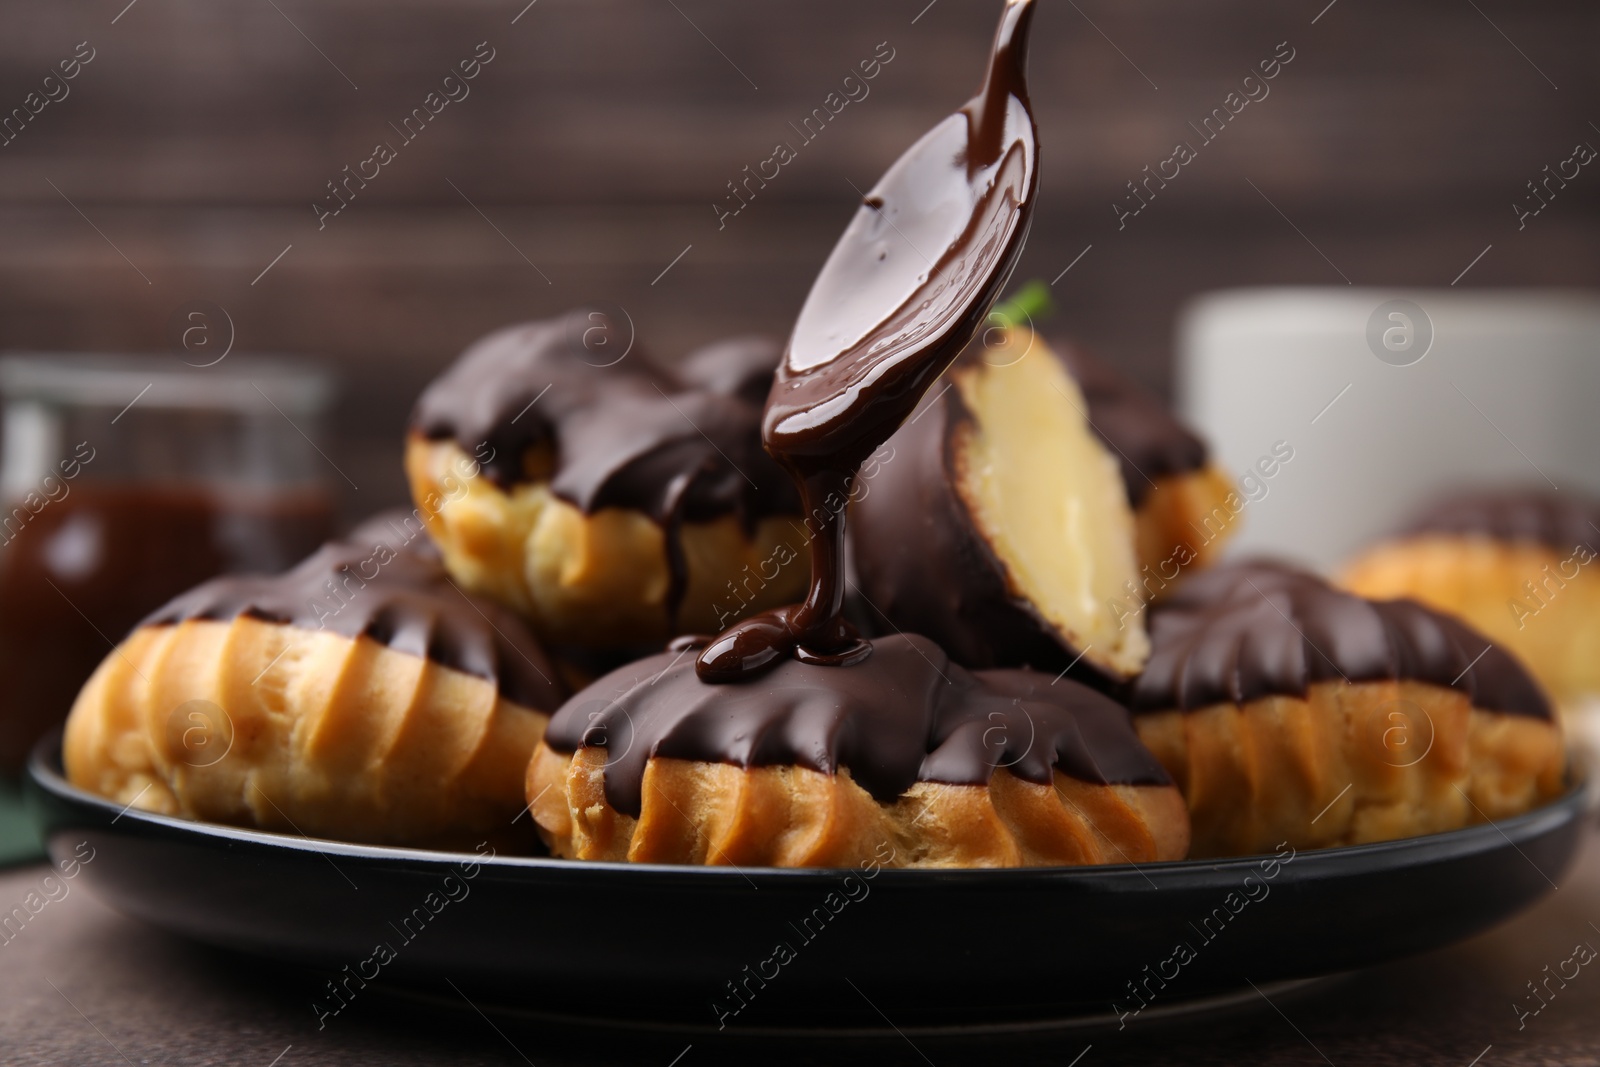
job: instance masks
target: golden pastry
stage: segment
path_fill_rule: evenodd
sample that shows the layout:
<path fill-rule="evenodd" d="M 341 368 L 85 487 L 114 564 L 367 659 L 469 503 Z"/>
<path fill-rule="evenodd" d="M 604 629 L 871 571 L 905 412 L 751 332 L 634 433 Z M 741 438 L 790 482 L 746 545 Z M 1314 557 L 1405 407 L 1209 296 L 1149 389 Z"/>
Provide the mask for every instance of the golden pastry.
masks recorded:
<path fill-rule="evenodd" d="M 513 834 L 512 821 L 522 809 L 521 784 L 527 761 L 561 695 L 553 670 L 533 637 L 512 613 L 455 589 L 414 521 L 395 520 L 329 544 L 282 576 L 218 578 L 182 595 L 144 620 L 102 663 L 77 697 L 66 727 L 63 762 L 73 784 L 139 810 L 323 838 L 365 842 L 467 847 Z"/>
<path fill-rule="evenodd" d="M 1283 841 L 1298 849 L 1353 844 L 1436 832 L 1517 814 L 1559 795 L 1565 781 L 1563 738 L 1544 694 L 1519 661 L 1455 619 L 1408 600 L 1369 601 L 1339 590 L 1308 573 L 1276 563 L 1228 564 L 1196 576 L 1151 612 L 1152 657 L 1129 695 L 1138 734 L 1174 776 L 1190 807 L 1196 857 L 1269 852 Z"/>
<path fill-rule="evenodd" d="M 414 415 L 406 451 L 406 469 L 415 501 L 456 580 L 519 611 L 551 646 L 615 647 L 662 641 L 676 633 L 720 630 L 743 615 L 796 597 L 806 581 L 806 537 L 794 488 L 760 447 L 758 395 L 769 385 L 779 353 L 773 344 L 745 338 L 689 357 L 678 374 L 669 374 L 624 348 L 605 312 L 582 312 L 505 329 L 478 341 L 423 393 Z"/>
<path fill-rule="evenodd" d="M 1565 710 L 1600 695 L 1600 567 L 1594 566 L 1600 544 L 1600 501 L 1566 492 L 1535 490 L 1490 490 L 1451 497 L 1426 510 L 1402 532 L 1368 549 L 1346 567 L 1341 582 L 1359 595 L 1373 597 L 1409 597 L 1458 616 L 1519 657 Z"/>
<path fill-rule="evenodd" d="M 576 695 L 559 710 L 528 768 L 526 799 L 543 836 L 556 855 L 582 859 L 742 866 L 843 867 L 869 861 L 892 867 L 989 867 L 1144 862 L 1183 858 L 1189 839 L 1183 801 L 1158 763 L 1139 742 L 1119 704 L 1069 680 L 1018 670 L 967 672 L 921 636 L 877 639 L 867 660 L 846 668 L 785 660 L 755 684 L 709 684 L 697 676 L 693 657 L 681 648 L 620 669 Z"/>

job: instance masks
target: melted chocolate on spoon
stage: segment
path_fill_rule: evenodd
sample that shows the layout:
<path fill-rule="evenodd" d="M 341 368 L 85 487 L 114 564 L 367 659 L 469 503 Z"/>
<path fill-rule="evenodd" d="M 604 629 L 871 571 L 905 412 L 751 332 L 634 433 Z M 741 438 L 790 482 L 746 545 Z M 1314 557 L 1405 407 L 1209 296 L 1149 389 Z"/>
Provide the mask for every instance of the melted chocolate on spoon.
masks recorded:
<path fill-rule="evenodd" d="M 556 752 L 605 748 L 604 796 L 613 809 L 636 818 L 643 814 L 647 767 L 653 758 L 711 761 L 743 767 L 794 766 L 848 777 L 881 803 L 893 802 L 915 782 L 984 786 L 1000 768 L 1031 784 L 1049 785 L 1057 772 L 1091 783 L 1170 785 L 1170 779 L 1140 742 L 1123 707 L 1084 686 L 1028 671 L 965 671 L 927 638 L 903 634 L 863 643 L 841 618 L 843 506 L 855 467 L 897 428 L 975 333 L 1020 251 L 1036 189 L 1036 142 L 1021 78 L 1031 0 L 1013 0 L 1007 5 L 983 94 L 926 136 L 890 170 L 855 218 L 811 291 L 769 396 L 763 424 L 763 442 L 805 492 L 809 521 L 824 530 L 813 543 L 812 587 L 805 603 L 760 615 L 712 640 L 696 662 L 686 655 L 706 639 L 682 638 L 663 654 L 621 668 L 580 692 L 554 715 L 544 741 Z M 871 652 L 867 663 L 838 671 L 814 665 L 858 663 Z M 748 680 L 766 671 L 761 685 L 707 684 Z"/>
<path fill-rule="evenodd" d="M 767 401 L 762 430 L 763 445 L 800 486 L 806 515 L 821 527 L 812 545 L 812 578 L 806 601 L 754 616 L 713 639 L 697 658 L 696 671 L 704 682 L 733 682 L 770 670 L 791 655 L 805 663 L 847 665 L 864 659 L 872 649 L 842 617 L 844 524 L 843 503 L 858 465 L 905 421 L 930 385 L 970 342 L 1008 278 L 1024 243 L 1037 189 L 1037 138 L 1025 86 L 1025 60 L 1033 0 L 1008 0 L 980 94 L 931 130 L 894 163 L 868 195 L 820 273 L 803 307 Z"/>

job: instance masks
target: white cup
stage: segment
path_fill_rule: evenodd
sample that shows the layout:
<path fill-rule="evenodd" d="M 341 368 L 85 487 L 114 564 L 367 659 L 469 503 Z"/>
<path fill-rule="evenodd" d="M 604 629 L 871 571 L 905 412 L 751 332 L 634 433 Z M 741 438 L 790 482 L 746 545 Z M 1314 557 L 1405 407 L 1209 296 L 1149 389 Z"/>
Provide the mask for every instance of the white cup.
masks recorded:
<path fill-rule="evenodd" d="M 1211 443 L 1214 458 L 1242 482 L 1243 518 L 1230 553 L 1266 553 L 1332 571 L 1358 549 L 1399 526 L 1436 496 L 1464 486 L 1518 484 L 1600 494 L 1600 296 L 1579 291 L 1276 287 L 1223 291 L 1198 297 L 1179 320 L 1176 389 L 1180 414 Z"/>

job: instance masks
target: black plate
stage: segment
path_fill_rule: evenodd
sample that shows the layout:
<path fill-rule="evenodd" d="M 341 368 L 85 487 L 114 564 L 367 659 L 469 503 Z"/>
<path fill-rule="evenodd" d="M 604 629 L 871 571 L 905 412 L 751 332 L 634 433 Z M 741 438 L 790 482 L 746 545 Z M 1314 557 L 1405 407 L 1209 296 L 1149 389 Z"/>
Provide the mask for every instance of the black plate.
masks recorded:
<path fill-rule="evenodd" d="M 842 1028 L 1013 1025 L 1070 1018 L 1116 1018 L 1145 1004 L 1150 1015 L 1243 990 L 1370 965 L 1451 943 L 1506 919 L 1551 890 L 1574 857 L 1586 815 L 1581 787 L 1536 811 L 1503 822 L 1401 841 L 1298 853 L 1274 866 L 1269 858 L 1078 868 L 875 872 L 871 879 L 841 871 L 639 866 L 500 856 L 493 858 L 305 839 L 144 814 L 75 789 L 60 776 L 59 735 L 36 748 L 28 775 L 52 854 L 65 860 L 82 841 L 95 851 L 78 875 L 120 911 L 196 940 L 331 973 L 336 984 L 454 990 L 480 1004 L 567 1015 L 717 1027 Z"/>

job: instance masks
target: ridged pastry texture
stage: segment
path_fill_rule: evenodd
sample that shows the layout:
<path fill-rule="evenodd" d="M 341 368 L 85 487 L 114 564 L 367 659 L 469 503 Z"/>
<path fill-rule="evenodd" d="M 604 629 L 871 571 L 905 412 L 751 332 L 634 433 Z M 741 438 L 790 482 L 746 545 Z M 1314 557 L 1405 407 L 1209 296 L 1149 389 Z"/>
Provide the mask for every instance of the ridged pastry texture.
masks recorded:
<path fill-rule="evenodd" d="M 540 831 L 557 856 L 638 862 L 794 866 L 847 866 L 894 852 L 890 865 L 936 867 L 1142 862 L 1182 858 L 1188 843 L 1187 815 L 1170 777 L 1135 735 L 1125 707 L 1075 682 L 1025 670 L 966 671 L 925 637 L 901 635 L 873 640 L 868 657 L 847 667 L 783 660 L 756 681 L 714 684 L 701 679 L 685 651 L 649 657 L 600 679 L 559 708 L 528 770 L 527 799 Z"/>
<path fill-rule="evenodd" d="M 1588 543 L 1600 544 L 1600 534 L 1590 529 L 1587 539 L 1559 548 L 1528 540 L 1513 541 L 1442 533 L 1423 533 L 1378 545 L 1352 560 L 1343 573 L 1341 583 L 1359 595 L 1378 598 L 1409 597 L 1463 618 L 1497 644 L 1519 656 L 1565 711 L 1600 693 L 1600 568 Z"/>
<path fill-rule="evenodd" d="M 310 836 L 357 842 L 468 847 L 483 839 L 504 839 L 523 806 L 521 784 L 529 756 L 542 736 L 548 717 L 501 697 L 493 681 L 386 647 L 373 639 L 311 630 L 240 615 L 228 620 L 195 619 L 172 625 L 141 625 L 104 660 L 75 701 L 66 729 L 63 761 L 72 784 L 143 811 Z"/>
<path fill-rule="evenodd" d="M 781 354 L 777 342 L 737 337 L 689 354 L 675 367 L 654 363 L 632 343 L 631 323 L 604 311 L 581 309 L 554 318 L 500 329 L 474 343 L 424 390 L 412 415 L 405 462 L 413 499 L 458 581 L 525 614 L 542 638 L 554 645 L 615 648 L 662 641 L 676 633 L 720 631 L 745 614 L 797 598 L 805 583 L 807 542 L 796 490 L 760 444 L 761 407 Z"/>
<path fill-rule="evenodd" d="M 521 613 L 544 640 L 559 645 L 614 646 L 659 641 L 679 632 L 719 632 L 744 614 L 799 598 L 805 589 L 809 542 L 798 517 L 762 518 L 749 527 L 736 515 L 726 514 L 702 521 L 681 520 L 671 541 L 665 527 L 640 510 L 611 507 L 588 513 L 556 494 L 542 478 L 503 487 L 479 474 L 475 461 L 453 441 L 432 441 L 414 433 L 407 442 L 405 463 L 412 493 L 449 570 L 466 589 L 491 597 Z M 682 552 L 677 576 L 669 552 Z M 538 449 L 529 456 L 535 469 L 542 465 Z"/>
<path fill-rule="evenodd" d="M 1270 561 L 1226 564 L 1196 576 L 1151 612 L 1152 659 L 1128 692 L 1138 733 L 1176 780 L 1190 805 L 1196 856 L 1220 856 L 1269 851 L 1282 841 L 1301 849 L 1384 840 L 1444 830 L 1519 813 L 1556 796 L 1563 789 L 1566 758 L 1562 735 L 1545 695 L 1518 660 L 1455 618 L 1408 600 L 1374 601 L 1335 588 L 1310 573 Z"/>
<path fill-rule="evenodd" d="M 1168 711 L 1134 717 L 1140 737 L 1170 771 L 1187 799 L 1193 834 L 1192 856 L 1213 857 L 1269 852 L 1282 841 L 1303 849 L 1389 840 L 1448 830 L 1521 813 L 1561 793 L 1565 755 L 1560 731 L 1550 721 L 1474 708 L 1458 690 L 1409 681 L 1349 684 L 1333 681 L 1314 684 L 1305 696 L 1268 696 L 1242 704 L 1222 703 L 1191 711 Z"/>
<path fill-rule="evenodd" d="M 1183 858 L 1188 847 L 1188 821 L 1181 796 L 1171 786 L 1090 784 L 1056 772 L 1053 785 L 1029 783 L 1000 768 L 986 786 L 918 782 L 891 804 L 881 804 L 854 782 L 847 768 L 833 775 L 797 766 L 741 767 L 724 763 L 651 758 L 645 772 L 642 811 L 635 819 L 610 806 L 603 787 L 605 749 L 585 748 L 570 756 L 540 745 L 527 771 L 527 795 L 543 837 L 556 855 L 576 859 L 733 866 L 846 867 L 883 855 L 884 842 L 894 850 L 886 866 L 938 868 L 1142 863 Z"/>

